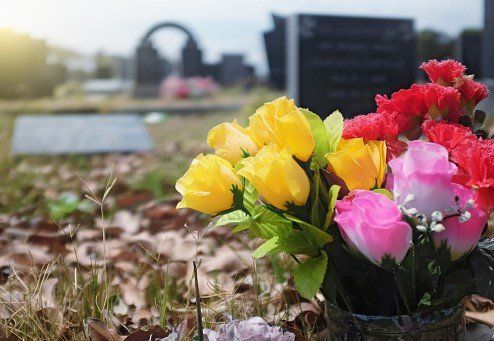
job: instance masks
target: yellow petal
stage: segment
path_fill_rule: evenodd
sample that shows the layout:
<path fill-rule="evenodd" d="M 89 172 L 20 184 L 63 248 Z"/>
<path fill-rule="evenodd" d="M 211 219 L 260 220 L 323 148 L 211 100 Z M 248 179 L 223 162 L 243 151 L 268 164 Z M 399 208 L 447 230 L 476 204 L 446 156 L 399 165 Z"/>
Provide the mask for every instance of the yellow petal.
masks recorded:
<path fill-rule="evenodd" d="M 267 202 L 285 211 L 287 203 L 293 203 L 297 205 L 304 205 L 307 200 L 310 190 L 310 184 L 306 174 L 286 149 L 280 151 L 276 145 L 270 144 L 261 149 L 255 157 L 250 157 L 242 161 L 243 166 L 238 173 L 250 181 L 259 192 L 262 198 Z"/>
<path fill-rule="evenodd" d="M 227 160 L 234 165 L 247 153 L 254 156 L 258 149 L 257 145 L 251 137 L 246 129 L 239 125 L 235 119 L 232 123 L 225 122 L 212 128 L 208 134 L 207 141 L 210 146 L 215 149 L 215 153 L 219 156 Z"/>
<path fill-rule="evenodd" d="M 315 147 L 315 142 L 308 122 L 306 118 L 300 110 L 296 109 L 292 111 L 276 118 L 276 124 L 283 142 L 283 147 L 287 147 L 294 156 L 303 161 L 307 161 L 312 154 Z"/>
<path fill-rule="evenodd" d="M 328 170 L 343 179 L 349 190 L 362 189 L 367 190 L 371 189 L 376 185 L 381 186 L 384 180 L 386 169 L 386 153 L 384 141 L 368 141 L 367 143 L 360 138 L 346 140 L 342 139 L 339 144 L 336 152 L 330 153 L 326 155 L 328 162 Z"/>
<path fill-rule="evenodd" d="M 230 208 L 233 203 L 233 196 L 232 189 L 235 185 L 240 189 L 242 185 L 231 164 L 227 161 L 215 155 L 207 155 L 199 154 L 192 162 L 187 172 L 177 181 L 176 186 L 177 191 L 182 195 L 182 200 L 177 204 L 177 208 L 190 208 L 207 214 L 214 215 Z"/>

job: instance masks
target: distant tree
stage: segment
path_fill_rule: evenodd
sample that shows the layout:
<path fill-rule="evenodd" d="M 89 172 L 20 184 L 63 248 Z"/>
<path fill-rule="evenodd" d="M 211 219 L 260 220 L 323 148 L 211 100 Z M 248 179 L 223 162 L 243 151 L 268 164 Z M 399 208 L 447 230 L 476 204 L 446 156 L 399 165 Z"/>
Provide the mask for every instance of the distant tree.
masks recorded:
<path fill-rule="evenodd" d="M 445 59 L 454 57 L 455 53 L 455 39 L 441 32 L 429 29 L 425 29 L 418 33 L 417 42 L 417 57 L 419 62 L 426 61 L 432 59 Z"/>
<path fill-rule="evenodd" d="M 43 40 L 33 39 L 29 35 L 16 33 L 8 29 L 0 29 L 0 98 L 25 98 L 45 96 L 51 95 L 55 86 L 65 80 L 66 72 L 65 66 L 59 63 L 51 64 L 47 62 L 47 58 L 49 49 Z"/>
<path fill-rule="evenodd" d="M 96 66 L 94 74 L 94 77 L 100 79 L 109 79 L 114 77 L 115 71 L 115 65 L 114 61 L 112 57 L 107 55 L 100 51 L 96 54 L 95 59 Z"/>

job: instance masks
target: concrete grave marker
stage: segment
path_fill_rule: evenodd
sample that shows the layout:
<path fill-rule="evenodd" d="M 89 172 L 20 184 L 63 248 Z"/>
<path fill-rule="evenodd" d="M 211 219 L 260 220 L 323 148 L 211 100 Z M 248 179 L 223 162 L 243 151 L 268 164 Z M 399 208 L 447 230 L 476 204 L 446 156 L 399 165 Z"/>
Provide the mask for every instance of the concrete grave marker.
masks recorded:
<path fill-rule="evenodd" d="M 140 152 L 153 150 L 153 142 L 140 116 L 135 114 L 113 114 L 109 115 L 95 114 L 69 115 L 24 115 L 17 118 L 14 124 L 14 132 L 12 142 L 12 154 L 28 154 L 32 155 L 41 154 L 84 154 Z"/>

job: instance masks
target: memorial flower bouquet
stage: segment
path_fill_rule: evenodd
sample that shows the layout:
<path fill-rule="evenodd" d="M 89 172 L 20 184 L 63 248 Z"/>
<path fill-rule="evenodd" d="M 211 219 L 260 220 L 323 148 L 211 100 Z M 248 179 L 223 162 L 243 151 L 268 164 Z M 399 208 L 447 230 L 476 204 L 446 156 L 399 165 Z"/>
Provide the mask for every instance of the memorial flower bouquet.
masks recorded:
<path fill-rule="evenodd" d="M 294 269 L 294 282 L 301 296 L 311 299 L 320 289 L 329 303 L 354 313 L 391 316 L 456 306 L 465 295 L 476 292 L 480 276 L 492 277 L 492 273 L 476 273 L 471 254 L 487 229 L 489 216 L 494 210 L 494 142 L 483 127 L 486 114 L 475 110 L 477 104 L 489 94 L 487 88 L 466 74 L 465 66 L 452 60 L 442 61 L 431 60 L 421 66 L 431 80 L 426 84 L 417 84 L 388 96 L 376 96 L 377 112 L 345 120 L 338 110 L 324 119 L 284 97 L 265 104 L 250 116 L 247 128 L 234 121 L 220 124 L 210 130 L 207 140 L 216 153 L 197 156 L 175 187 L 183 197 L 177 208 L 187 207 L 217 217 L 216 226 L 230 225 L 233 233 L 245 232 L 263 242 L 253 253 L 254 258 L 271 257 L 281 252 L 292 255 L 297 264 Z"/>

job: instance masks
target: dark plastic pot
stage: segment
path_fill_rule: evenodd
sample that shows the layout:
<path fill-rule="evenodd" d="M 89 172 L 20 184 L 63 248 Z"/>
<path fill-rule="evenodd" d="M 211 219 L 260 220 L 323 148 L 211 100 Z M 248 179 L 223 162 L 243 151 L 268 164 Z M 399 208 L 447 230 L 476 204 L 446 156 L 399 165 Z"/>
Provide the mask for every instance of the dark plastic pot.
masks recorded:
<path fill-rule="evenodd" d="M 402 315 L 388 317 L 384 316 L 369 316 L 350 313 L 327 302 L 328 336 L 328 340 L 368 341 L 395 340 L 431 341 L 466 340 L 465 329 L 464 308 L 458 307 L 434 311 L 426 314 Z"/>

